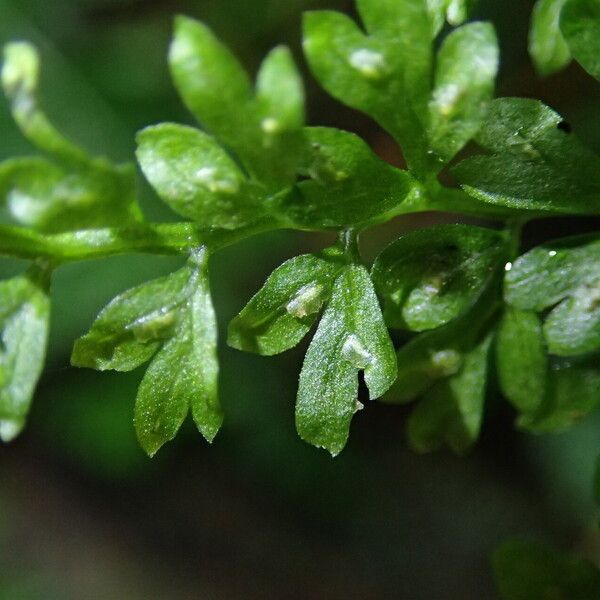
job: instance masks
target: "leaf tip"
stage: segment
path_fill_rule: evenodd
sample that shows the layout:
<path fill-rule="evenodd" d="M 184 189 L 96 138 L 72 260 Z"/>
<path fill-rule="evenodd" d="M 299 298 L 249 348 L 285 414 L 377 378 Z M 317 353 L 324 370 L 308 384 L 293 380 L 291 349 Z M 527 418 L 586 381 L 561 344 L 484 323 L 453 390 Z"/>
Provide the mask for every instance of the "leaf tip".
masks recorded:
<path fill-rule="evenodd" d="M 213 407 L 208 413 L 204 412 L 193 411 L 193 417 L 199 432 L 209 444 L 213 443 L 223 424 L 224 418 L 222 410 L 217 407 Z"/>
<path fill-rule="evenodd" d="M 166 443 L 172 439 L 165 439 L 164 437 L 154 436 L 149 435 L 138 432 L 137 437 L 139 443 L 141 447 L 150 459 L 154 458 L 158 452 Z"/>
<path fill-rule="evenodd" d="M 19 436 L 22 431 L 24 427 L 25 423 L 23 419 L 12 419 L 0 419 L 0 440 L 5 443 L 11 442 Z"/>
<path fill-rule="evenodd" d="M 31 93 L 36 89 L 39 72 L 39 55 L 35 46 L 29 42 L 23 41 L 7 43 L 3 49 L 3 58 L 4 60 L 1 73 L 2 84 L 6 93 L 9 97 L 17 93 L 19 89 L 24 89 L 27 93 Z"/>

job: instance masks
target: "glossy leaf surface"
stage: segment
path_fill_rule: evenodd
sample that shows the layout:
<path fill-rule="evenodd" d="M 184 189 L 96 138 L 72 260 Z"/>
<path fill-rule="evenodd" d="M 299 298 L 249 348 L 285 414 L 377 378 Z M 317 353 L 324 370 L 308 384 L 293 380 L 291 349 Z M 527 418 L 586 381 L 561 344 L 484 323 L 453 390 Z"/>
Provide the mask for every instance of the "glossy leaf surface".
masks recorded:
<path fill-rule="evenodd" d="M 188 267 L 167 276 L 135 287 L 116 297 L 101 312 L 86 335 L 76 341 L 71 360 L 74 366 L 105 370 L 129 371 L 135 369 L 149 360 L 160 346 L 161 341 L 168 339 L 172 335 L 177 323 L 179 309 L 187 300 L 190 293 L 189 282 L 192 272 Z"/>
<path fill-rule="evenodd" d="M 217 326 L 206 275 L 203 269 L 193 274 L 190 283 L 190 293 L 185 303 L 179 310 L 179 321 L 172 338 L 168 340 L 154 358 L 141 382 L 136 402 L 134 422 L 139 441 L 149 455 L 153 456 L 163 444 L 173 439 L 190 409 L 197 427 L 207 441 L 212 442 L 222 424 L 223 417 L 218 398 Z"/>
<path fill-rule="evenodd" d="M 518 98 L 501 98 L 493 102 L 476 140 L 492 154 L 468 158 L 456 166 L 453 171 L 467 193 L 484 202 L 523 210 L 543 213 L 590 214 L 600 214 L 600 158 L 586 148 L 568 131 L 559 115 L 538 101 Z"/>
<path fill-rule="evenodd" d="M 297 345 L 308 332 L 329 299 L 335 278 L 342 267 L 336 250 L 332 249 L 318 255 L 306 255 L 293 258 L 285 262 L 272 273 L 264 285 L 232 321 L 229 326 L 228 343 L 235 348 L 264 355 L 276 355 Z"/>
<path fill-rule="evenodd" d="M 265 184 L 270 191 L 277 191 L 293 181 L 303 145 L 301 128 L 304 122 L 304 95 L 302 81 L 289 51 L 284 47 L 277 48 L 268 55 L 259 71 L 256 88 L 253 87 L 247 74 L 235 56 L 219 41 L 208 27 L 202 23 L 186 17 L 179 17 L 176 21 L 174 38 L 169 55 L 171 72 L 176 86 L 185 104 L 203 126 L 234 152 L 254 178 Z"/>
<path fill-rule="evenodd" d="M 549 350 L 553 354 L 564 356 L 576 355 L 594 351 L 600 348 L 600 242 L 588 237 L 567 239 L 549 243 L 533 249 L 515 262 L 505 280 L 505 297 L 508 303 L 525 310 L 543 311 L 552 308 L 545 321 L 544 330 Z"/>
<path fill-rule="evenodd" d="M 391 404 L 411 402 L 426 392 L 438 381 L 458 374 L 464 365 L 466 355 L 474 349 L 487 334 L 491 323 L 498 311 L 500 303 L 497 297 L 497 280 L 493 279 L 467 311 L 463 315 L 444 326 L 418 335 L 397 350 L 398 374 L 396 381 L 383 400 Z"/>
<path fill-rule="evenodd" d="M 600 81 L 600 0 L 567 0 L 561 16 L 561 30 L 574 57 L 587 72 Z"/>
<path fill-rule="evenodd" d="M 50 304 L 46 289 L 45 276 L 33 268 L 25 275 L 0 282 L 0 440 L 8 442 L 14 439 L 23 429 L 34 391 L 43 369 L 49 328 Z"/>
<path fill-rule="evenodd" d="M 431 42 L 434 28 L 425 0 L 374 1 L 364 0 L 358 3 L 358 8 L 367 29 L 367 35 L 348 17 L 340 13 L 330 11 L 308 12 L 304 20 L 304 50 L 312 72 L 330 95 L 342 102 L 371 116 L 400 142 L 409 165 L 421 173 L 428 162 L 425 136 L 426 116 L 432 60 Z"/>
<path fill-rule="evenodd" d="M 429 128 L 430 148 L 444 161 L 451 160 L 479 130 L 489 102 L 492 98 L 499 61 L 499 52 L 497 39 L 493 26 L 488 23 L 473 23 L 456 29 L 446 37 L 438 53 L 433 91 L 429 106 Z"/>
<path fill-rule="evenodd" d="M 164 201 L 176 212 L 207 227 L 236 228 L 244 225 L 260 216 L 262 211 L 257 194 L 258 190 L 253 189 L 243 173 L 233 160 L 213 138 L 194 128 L 173 124 L 161 124 L 144 130 L 137 135 L 138 146 L 137 157 L 146 177 Z"/>
<path fill-rule="evenodd" d="M 391 217 L 409 197 L 414 188 L 414 181 L 408 173 L 392 166 L 378 158 L 362 139 L 351 133 L 331 128 L 307 128 L 306 135 L 309 146 L 304 160 L 303 171 L 310 179 L 299 182 L 295 192 L 285 197 L 277 208 L 284 217 L 297 227 L 332 229 L 340 229 L 350 226 L 377 222 Z"/>
<path fill-rule="evenodd" d="M 396 360 L 393 346 L 388 334 L 370 278 L 364 267 L 351 265 L 345 267 L 336 279 L 330 300 L 306 355 L 300 377 L 296 411 L 296 424 L 299 435 L 306 441 L 318 447 L 325 448 L 334 456 L 343 449 L 347 441 L 352 417 L 362 407 L 358 402 L 358 372 L 363 371 L 371 400 L 378 398 L 392 385 L 396 376 Z"/>
<path fill-rule="evenodd" d="M 493 230 L 461 225 L 441 225 L 407 234 L 386 248 L 377 258 L 374 264 L 372 274 L 378 292 L 385 300 L 385 319 L 390 326 L 419 331 L 436 328 L 457 317 L 473 303 L 489 280 L 491 276 L 504 262 L 506 255 L 506 245 L 502 235 Z"/>
<path fill-rule="evenodd" d="M 190 409 L 197 427 L 208 441 L 212 441 L 223 420 L 217 393 L 218 364 L 217 355 L 217 331 L 215 315 L 210 295 L 205 250 L 194 253 L 185 267 L 170 275 L 131 289 L 115 299 L 103 310 L 87 335 L 76 342 L 72 358 L 73 365 L 105 370 L 130 371 L 152 359 L 140 386 L 135 407 L 135 425 L 139 442 L 151 457 L 167 442 L 173 439 Z"/>

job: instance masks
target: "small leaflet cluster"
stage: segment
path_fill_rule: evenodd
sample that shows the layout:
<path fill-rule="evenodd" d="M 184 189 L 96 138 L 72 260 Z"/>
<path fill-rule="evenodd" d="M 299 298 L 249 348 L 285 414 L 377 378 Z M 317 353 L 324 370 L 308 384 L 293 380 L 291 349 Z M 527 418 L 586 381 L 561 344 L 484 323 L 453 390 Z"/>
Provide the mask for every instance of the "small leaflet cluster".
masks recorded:
<path fill-rule="evenodd" d="M 150 456 L 174 438 L 189 412 L 203 437 L 212 442 L 224 419 L 218 400 L 217 325 L 209 288 L 209 257 L 224 245 L 263 231 L 285 229 L 337 232 L 339 241 L 320 252 L 291 258 L 278 267 L 228 326 L 228 344 L 237 349 L 269 356 L 291 349 L 314 330 L 300 374 L 295 423 L 302 439 L 337 456 L 346 445 L 353 416 L 363 407 L 362 396 L 394 404 L 415 403 L 406 425 L 409 444 L 422 453 L 446 445 L 459 454 L 470 450 L 480 434 L 490 381 L 494 379 L 517 413 L 517 426 L 533 431 L 555 431 L 571 425 L 600 404 L 600 237 L 595 235 L 548 242 L 519 257 L 520 230 L 528 220 L 552 215 L 600 215 L 600 158 L 578 141 L 557 113 L 537 100 L 493 97 L 500 52 L 492 24 L 468 21 L 474 2 L 467 0 L 356 0 L 361 23 L 335 11 L 308 12 L 304 19 L 304 53 L 314 77 L 335 99 L 371 117 L 399 143 L 408 166 L 404 171 L 381 160 L 358 135 L 331 128 L 306 126 L 303 83 L 289 49 L 277 47 L 264 59 L 254 83 L 235 57 L 202 22 L 178 16 L 168 61 L 176 88 L 200 127 L 165 122 L 142 130 L 137 137 L 137 163 L 159 197 L 205 241 L 195 247 L 171 242 L 187 260 L 180 270 L 127 291 L 110 302 L 73 349 L 72 365 L 102 370 L 130 371 L 149 363 L 138 392 L 134 422 L 140 443 Z M 17 125 L 41 154 L 0 162 L 0 198 L 15 226 L 2 226 L 2 253 L 24 257 L 23 232 L 30 232 L 26 257 L 35 259 L 26 274 L 0 283 L 0 438 L 8 442 L 21 432 L 43 364 L 48 333 L 51 273 L 64 262 L 78 259 L 75 243 L 81 233 L 98 230 L 97 239 L 123 240 L 119 252 L 136 251 L 125 232 L 156 237 L 137 204 L 133 167 L 92 156 L 63 137 L 42 111 L 38 98 L 39 57 L 31 45 L 21 42 L 5 46 L 2 83 Z M 529 47 L 538 72 L 547 76 L 574 60 L 600 80 L 600 2 L 596 0 L 538 0 L 533 15 Z M 359 233 L 402 214 L 434 210 L 487 217 L 495 226 L 439 225 L 404 235 L 383 250 L 369 269 L 359 254 Z M 448 168 L 461 187 L 445 188 L 437 176 Z M 395 349 L 389 330 L 401 330 L 407 342 Z M 477 151 L 459 162 L 456 155 L 472 141 Z M 509 549 L 497 559 L 500 571 L 513 550 Z"/>

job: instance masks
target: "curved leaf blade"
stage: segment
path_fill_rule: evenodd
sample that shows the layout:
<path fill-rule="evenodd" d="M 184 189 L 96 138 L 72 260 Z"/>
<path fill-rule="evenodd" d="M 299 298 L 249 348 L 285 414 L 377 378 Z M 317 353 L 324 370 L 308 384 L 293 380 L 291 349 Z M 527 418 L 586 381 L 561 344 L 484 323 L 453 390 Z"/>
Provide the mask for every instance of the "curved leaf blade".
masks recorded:
<path fill-rule="evenodd" d="M 174 37 L 169 52 L 169 61 L 172 77 L 182 99 L 192 114 L 207 128 L 234 148 L 237 134 L 237 120 L 231 117 L 237 113 L 244 112 L 252 98 L 252 88 L 250 80 L 246 72 L 228 48 L 220 42 L 208 27 L 199 21 L 186 17 L 178 16 L 175 21 Z"/>
<path fill-rule="evenodd" d="M 50 309 L 50 300 L 37 272 L 33 270 L 26 275 L 0 282 L 0 336 L 1 340 L 0 355 L 0 439 L 4 442 L 12 441 L 23 430 L 35 388 L 43 370 L 49 329 Z"/>
<path fill-rule="evenodd" d="M 589 74 L 600 81 L 600 2 L 596 0 L 567 0 L 561 15 L 561 30 L 574 57 Z"/>
<path fill-rule="evenodd" d="M 396 138 L 400 144 L 410 167 L 420 173 L 427 171 L 432 160 L 427 154 L 425 130 L 426 124 L 421 119 L 426 113 L 432 57 L 431 43 L 432 25 L 424 2 L 372 2 L 359 4 L 371 36 L 366 36 L 353 20 L 343 14 L 331 11 L 308 12 L 304 18 L 304 51 L 312 72 L 328 93 L 345 104 L 369 115 Z M 402 30 L 402 34 L 395 36 L 393 45 L 389 43 L 390 32 L 407 20 L 411 24 Z M 386 19 L 390 9 L 397 16 L 393 22 Z"/>
<path fill-rule="evenodd" d="M 574 364 L 560 362 L 555 359 L 547 380 L 547 392 L 543 403 L 538 412 L 521 415 L 518 421 L 519 427 L 535 433 L 546 433 L 563 431 L 576 424 L 600 405 L 600 371 L 594 359 L 585 359 Z"/>
<path fill-rule="evenodd" d="M 340 453 L 347 441 L 352 417 L 362 406 L 357 402 L 358 388 L 358 372 L 362 369 L 371 399 L 379 398 L 392 384 L 396 376 L 396 362 L 393 345 L 389 337 L 369 275 L 364 267 L 349 265 L 343 270 L 335 282 L 331 299 L 307 352 L 300 377 L 296 409 L 296 427 L 301 438 L 315 446 L 326 449 L 334 456 Z"/>
<path fill-rule="evenodd" d="M 600 240 L 595 236 L 578 236 L 550 241 L 529 251 L 513 262 L 510 270 L 505 274 L 504 295 L 507 303 L 524 310 L 534 310 L 539 312 L 558 303 L 579 287 L 593 285 L 600 277 Z"/>
<path fill-rule="evenodd" d="M 500 386 L 504 395 L 515 408 L 524 413 L 534 413 L 538 411 L 544 401 L 546 393 L 546 382 L 548 375 L 548 364 L 542 327 L 539 319 L 535 313 L 508 308 L 505 312 L 498 328 L 496 344 L 496 365 Z"/>
<path fill-rule="evenodd" d="M 67 139 L 53 126 L 39 105 L 38 92 L 40 65 L 39 55 L 35 47 L 27 42 L 13 42 L 4 46 L 4 59 L 1 76 L 4 91 L 11 104 L 11 111 L 24 136 L 40 149 L 57 158 L 76 165 L 86 164 L 89 160 L 85 152 Z"/>
<path fill-rule="evenodd" d="M 181 305 L 186 302 L 190 293 L 189 282 L 192 272 L 188 267 L 174 273 L 133 288 L 116 297 L 102 310 L 87 334 L 75 342 L 71 360 L 73 366 L 90 368 L 101 370 L 131 371 L 148 361 L 155 353 L 163 340 L 169 339 L 178 321 L 178 312 Z"/>
<path fill-rule="evenodd" d="M 508 303 L 518 308 L 540 312 L 548 308 L 553 308 L 545 320 L 544 332 L 550 353 L 560 356 L 570 356 L 592 352 L 600 349 L 600 242 L 589 236 L 584 236 L 551 242 L 532 250 L 515 261 L 505 280 L 505 297 Z"/>
<path fill-rule="evenodd" d="M 179 317 L 175 331 L 154 358 L 141 383 L 136 401 L 134 423 L 139 442 L 151 457 L 166 443 L 175 437 L 190 409 L 197 427 L 207 441 L 212 442 L 222 423 L 223 417 L 218 398 L 218 383 L 217 330 L 215 313 L 210 294 L 205 250 L 191 257 L 188 274 L 188 294 L 183 305 L 178 308 Z"/>
<path fill-rule="evenodd" d="M 162 124 L 144 129 L 137 136 L 137 157 L 145 176 L 163 200 L 178 214 L 209 227 L 234 229 L 242 226 L 261 215 L 261 208 L 256 196 L 241 170 L 221 146 L 210 136 L 194 128 L 173 124 Z"/>
<path fill-rule="evenodd" d="M 492 156 L 476 156 L 462 161 L 452 171 L 467 193 L 484 202 L 538 213 L 591 214 L 600 213 L 600 158 L 581 144 L 573 135 L 564 130 L 560 116 L 538 101 L 518 98 L 501 98 L 492 102 L 486 118 L 476 140 L 484 147 L 492 152 Z"/>
<path fill-rule="evenodd" d="M 538 0 L 534 6 L 529 34 L 529 52 L 538 73 L 543 76 L 548 76 L 564 68 L 571 61 L 571 54 L 568 46 L 560 30 L 560 15 L 566 0 Z"/>
<path fill-rule="evenodd" d="M 372 274 L 377 290 L 385 302 L 384 315 L 389 326 L 419 331 L 436 328 L 447 323 L 465 311 L 480 294 L 492 275 L 505 262 L 507 254 L 506 243 L 501 234 L 492 230 L 462 225 L 441 225 L 406 234 L 383 251 L 374 262 Z"/>
<path fill-rule="evenodd" d="M 281 353 L 297 345 L 308 332 L 316 320 L 323 306 L 329 299 L 334 281 L 342 265 L 337 263 L 338 258 L 332 250 L 328 254 L 318 255 L 305 255 L 293 258 L 285 262 L 272 273 L 262 287 L 235 318 L 229 323 L 228 344 L 237 349 L 269 356 Z"/>
<path fill-rule="evenodd" d="M 457 454 L 462 455 L 470 449 L 479 436 L 482 423 L 487 380 L 489 352 L 493 335 L 488 334 L 486 338 L 464 356 L 463 364 L 457 373 L 435 384 L 425 395 L 410 415 L 407 425 L 407 434 L 410 445 L 417 452 L 425 453 L 439 449 L 444 442 Z"/>
<path fill-rule="evenodd" d="M 452 159 L 478 131 L 485 115 L 488 104 L 492 99 L 499 62 L 499 48 L 494 28 L 491 24 L 479 22 L 466 25 L 455 30 L 446 37 L 438 53 L 434 86 L 429 106 L 429 136 L 431 149 L 446 162 Z"/>
<path fill-rule="evenodd" d="M 590 353 L 600 349 L 600 277 L 594 285 L 584 285 L 576 290 L 550 313 L 544 324 L 544 332 L 550 353 L 559 356 L 569 356 Z"/>
<path fill-rule="evenodd" d="M 415 188 L 415 182 L 407 172 L 393 167 L 376 156 L 362 139 L 351 133 L 331 128 L 316 127 L 306 129 L 308 148 L 302 171 L 312 179 L 299 182 L 293 193 L 284 197 L 277 206 L 277 211 L 294 226 L 302 228 L 329 229 L 337 230 L 349 227 L 362 226 L 391 218 L 394 213 L 400 210 L 402 203 L 410 201 L 410 197 Z"/>

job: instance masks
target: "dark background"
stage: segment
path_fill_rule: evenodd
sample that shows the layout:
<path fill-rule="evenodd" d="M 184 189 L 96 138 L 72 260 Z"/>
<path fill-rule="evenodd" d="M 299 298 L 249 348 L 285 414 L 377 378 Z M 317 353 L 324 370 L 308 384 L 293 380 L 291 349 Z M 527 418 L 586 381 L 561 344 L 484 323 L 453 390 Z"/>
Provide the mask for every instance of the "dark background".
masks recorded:
<path fill-rule="evenodd" d="M 68 358 L 73 339 L 84 332 L 99 309 L 119 291 L 177 267 L 177 260 L 134 256 L 65 266 L 54 280 L 52 336 L 46 372 L 37 392 L 28 428 L 13 445 L 0 447 L 0 599 L 277 598 L 397 598 L 410 600 L 495 598 L 488 557 L 496 544 L 513 535 L 534 536 L 599 560 L 600 542 L 590 488 L 600 423 L 598 412 L 567 434 L 538 437 L 513 431 L 511 411 L 491 396 L 481 444 L 463 460 L 444 452 L 421 457 L 407 451 L 403 431 L 405 410 L 373 404 L 355 418 L 348 448 L 335 460 L 297 439 L 292 408 L 304 347 L 269 360 L 221 347 L 221 394 L 227 420 L 212 448 L 189 426 L 151 462 L 136 444 L 132 423 L 133 402 L 141 371 L 128 376 L 69 369 Z M 162 120 L 192 123 L 171 86 L 165 58 L 174 14 L 181 12 L 208 22 L 253 71 L 269 47 L 288 42 L 305 70 L 299 46 L 301 11 L 318 7 L 352 10 L 351 3 L 338 0 L 0 0 L 0 41 L 25 38 L 37 42 L 43 54 L 43 93 L 49 114 L 66 133 L 95 152 L 131 161 L 136 130 Z M 478 17 L 493 19 L 499 31 L 503 62 L 498 94 L 539 97 L 562 113 L 584 140 L 600 151 L 600 88 L 575 65 L 547 80 L 536 78 L 526 53 L 526 36 L 531 3 L 523 0 L 481 0 Z M 308 249 L 322 247 L 326 239 L 279 232 L 256 238 L 220 254 L 212 263 L 212 284 L 222 329 L 279 262 Z M 336 126 L 359 132 L 386 160 L 400 161 L 395 145 L 369 120 L 333 102 L 307 77 L 310 123 Z M 438 215 L 408 216 L 365 237 L 364 250 L 369 257 L 400 231 L 448 218 Z M 598 227 L 588 219 L 537 223 L 527 228 L 526 245 L 560 234 Z M 0 99 L 0 158 L 31 152 L 10 120 L 5 101 Z M 140 179 L 144 209 L 151 220 L 172 218 Z M 23 265 L 2 261 L 1 275 L 17 273 Z"/>

